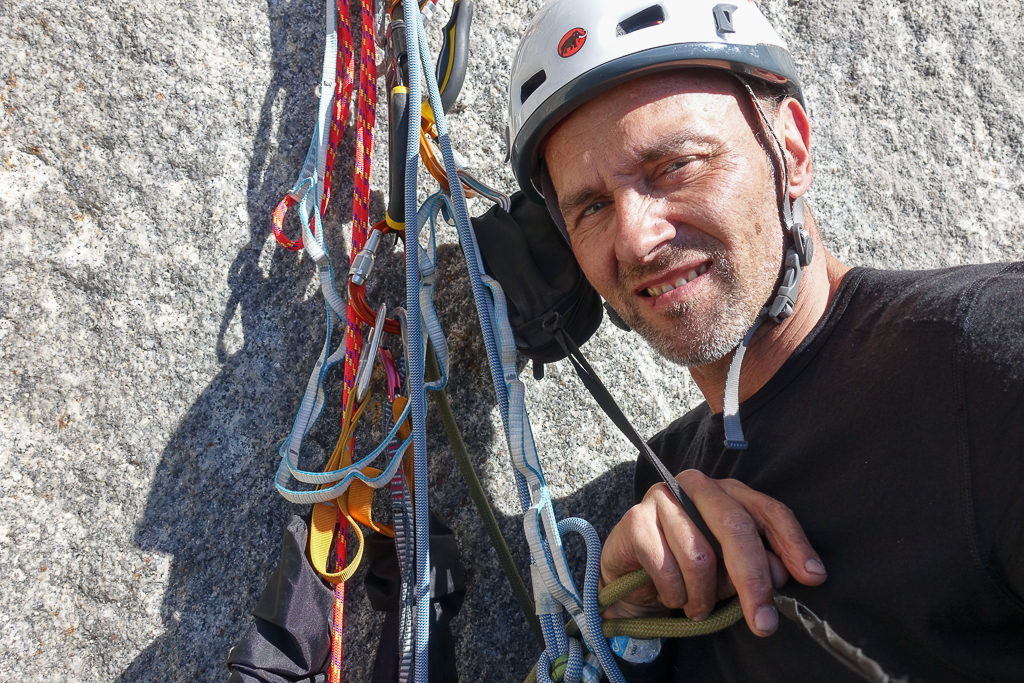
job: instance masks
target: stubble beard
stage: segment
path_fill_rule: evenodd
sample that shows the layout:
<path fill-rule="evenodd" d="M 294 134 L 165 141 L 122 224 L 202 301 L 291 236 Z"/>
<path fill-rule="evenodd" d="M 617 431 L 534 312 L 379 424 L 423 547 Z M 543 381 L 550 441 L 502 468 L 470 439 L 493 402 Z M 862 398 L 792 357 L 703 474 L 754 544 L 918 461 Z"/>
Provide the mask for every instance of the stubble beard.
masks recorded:
<path fill-rule="evenodd" d="M 720 295 L 711 300 L 706 296 L 699 300 L 690 299 L 676 303 L 659 313 L 661 325 L 656 325 L 642 316 L 639 307 L 622 286 L 621 300 L 627 302 L 622 316 L 655 352 L 672 362 L 689 367 L 705 365 L 719 361 L 736 348 L 750 328 L 774 287 L 781 255 L 759 259 L 757 269 L 746 278 L 741 277 L 738 267 L 723 248 L 714 247 L 701 249 L 710 258 L 712 265 L 708 274 L 717 281 Z M 648 266 L 654 273 L 680 260 L 683 249 L 673 247 L 660 254 L 657 262 Z M 626 276 L 622 282 L 636 281 Z M 675 323 L 665 326 L 666 319 Z"/>

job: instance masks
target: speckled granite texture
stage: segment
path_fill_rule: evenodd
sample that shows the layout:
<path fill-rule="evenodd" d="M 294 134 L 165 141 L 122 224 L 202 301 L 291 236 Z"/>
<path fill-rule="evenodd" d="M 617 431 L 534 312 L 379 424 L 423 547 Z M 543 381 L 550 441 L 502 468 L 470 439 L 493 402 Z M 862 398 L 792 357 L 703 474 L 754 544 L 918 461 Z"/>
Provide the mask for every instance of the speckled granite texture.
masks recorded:
<path fill-rule="evenodd" d="M 322 43 L 322 2 L 236 0 L 80 3 L 5 0 L 0 6 L 0 284 L 0 612 L 0 678 L 7 680 L 223 680 L 225 652 L 241 633 L 276 557 L 281 529 L 295 507 L 280 500 L 271 483 L 278 445 L 287 432 L 325 328 L 310 263 L 276 247 L 269 230 L 269 214 L 299 170 L 312 128 Z M 855 1 L 851 0 L 770 0 L 764 4 L 795 51 L 811 107 L 817 175 L 810 199 L 835 254 L 853 264 L 914 268 L 1024 257 L 1024 129 L 1022 0 Z M 561 516 L 583 515 L 605 533 L 628 504 L 632 454 L 566 367 L 550 367 L 545 381 L 527 380 L 533 423 Z M 464 680 L 521 680 L 537 655 L 436 425 L 432 423 L 431 503 L 454 527 L 470 577 L 469 596 L 454 625 Z M 482 356 L 460 253 L 450 232 L 441 248 L 438 306 L 454 357 L 451 398 L 482 478 L 520 561 L 525 553 L 512 482 Z M 477 0 L 470 70 L 451 122 L 454 142 L 485 180 L 510 189 L 512 177 L 503 162 L 504 92 L 515 40 L 539 2 Z M 605 325 L 587 351 L 643 433 L 651 433 L 698 400 L 683 371 L 658 361 L 633 338 Z M 366 681 L 379 618 L 367 609 L 358 579 L 350 591 L 348 680 Z M 345 262 L 353 146 L 349 134 L 341 152 L 335 198 L 326 223 L 337 262 Z M 369 298 L 398 303 L 399 257 L 387 256 Z M 377 217 L 387 176 L 381 163 L 372 175 Z M 314 436 L 325 447 L 334 441 L 330 422 Z M 450 3 L 427 26 L 435 40 Z"/>

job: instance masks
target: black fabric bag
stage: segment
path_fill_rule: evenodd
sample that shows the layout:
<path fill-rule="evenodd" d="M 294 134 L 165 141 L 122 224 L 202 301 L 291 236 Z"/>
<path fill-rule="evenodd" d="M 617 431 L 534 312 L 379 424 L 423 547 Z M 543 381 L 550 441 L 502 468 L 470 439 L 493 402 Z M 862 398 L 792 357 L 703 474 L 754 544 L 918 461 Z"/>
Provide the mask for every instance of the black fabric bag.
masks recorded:
<path fill-rule="evenodd" d="M 466 579 L 453 532 L 431 511 L 430 521 L 431 602 L 428 649 L 428 682 L 433 683 L 458 683 L 459 679 L 456 663 L 456 643 L 450 623 L 462 606 L 466 591 Z M 386 613 L 375 659 L 372 683 L 392 683 L 399 680 L 399 634 L 401 578 L 394 539 L 372 531 L 365 536 L 365 560 L 368 564 L 365 582 L 368 599 L 373 609 Z"/>
<path fill-rule="evenodd" d="M 579 346 L 588 340 L 600 325 L 603 313 L 601 299 L 586 279 L 568 245 L 549 215 L 545 206 L 530 200 L 520 191 L 512 195 L 510 213 L 495 206 L 482 216 L 472 220 L 486 272 L 501 284 L 508 302 L 509 317 L 520 353 L 538 363 L 550 363 L 566 358 L 566 353 L 555 337 L 554 328 L 559 327 Z"/>
<path fill-rule="evenodd" d="M 285 530 L 279 563 L 267 584 L 254 612 L 252 624 L 228 656 L 229 683 L 326 683 L 331 648 L 334 590 L 320 578 L 307 560 L 308 526 L 303 519 L 292 515 Z M 465 571 L 461 564 L 453 532 L 431 512 L 430 519 L 430 545 L 431 575 L 440 578 L 431 582 L 431 601 L 428 663 L 430 683 L 457 683 L 456 645 L 450 622 L 459 611 L 465 594 Z M 371 532 L 367 536 L 365 562 L 369 564 L 366 580 L 368 598 L 374 609 L 386 611 L 380 647 L 376 656 L 372 681 L 376 683 L 398 681 L 398 602 L 400 576 L 393 539 Z"/>
<path fill-rule="evenodd" d="M 253 622 L 241 640 L 229 653 L 227 663 L 230 670 L 230 683 L 324 683 L 331 649 L 331 633 L 329 622 L 334 600 L 334 591 L 323 582 L 306 559 L 305 550 L 308 539 L 307 525 L 300 517 L 292 515 L 283 534 L 280 561 L 267 584 L 253 615 Z"/>

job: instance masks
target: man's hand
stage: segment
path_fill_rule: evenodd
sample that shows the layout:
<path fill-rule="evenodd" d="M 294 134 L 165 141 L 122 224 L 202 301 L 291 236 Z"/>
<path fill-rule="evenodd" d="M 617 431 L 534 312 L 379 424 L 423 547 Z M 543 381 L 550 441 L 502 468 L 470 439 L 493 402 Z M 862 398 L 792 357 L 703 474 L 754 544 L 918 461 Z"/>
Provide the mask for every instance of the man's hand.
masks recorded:
<path fill-rule="evenodd" d="M 780 586 L 791 577 L 806 585 L 819 585 L 827 579 L 825 569 L 792 512 L 780 502 L 731 479 L 714 480 L 693 469 L 678 474 L 676 480 L 695 505 L 722 547 L 722 567 L 709 544 L 662 483 L 652 487 L 641 502 L 630 509 L 612 530 L 602 550 L 601 567 L 602 586 L 637 568 L 645 569 L 653 581 L 605 610 L 605 618 L 652 616 L 670 608 L 681 608 L 689 618 L 698 620 L 708 616 L 718 600 L 738 594 L 746 621 L 752 632 L 763 637 L 775 631 L 779 619 L 773 604 L 773 587 Z"/>

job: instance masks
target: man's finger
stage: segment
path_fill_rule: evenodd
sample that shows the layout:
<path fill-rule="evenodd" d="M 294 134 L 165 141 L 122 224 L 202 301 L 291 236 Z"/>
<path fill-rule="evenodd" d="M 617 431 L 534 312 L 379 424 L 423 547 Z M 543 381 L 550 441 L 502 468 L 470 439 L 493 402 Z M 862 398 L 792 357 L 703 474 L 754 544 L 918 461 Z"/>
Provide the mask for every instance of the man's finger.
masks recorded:
<path fill-rule="evenodd" d="M 659 528 L 654 504 L 649 501 L 637 505 L 630 509 L 613 529 L 605 543 L 601 558 L 601 573 L 603 582 L 608 583 L 630 571 L 643 567 L 650 577 L 652 583 L 632 593 L 605 610 L 605 618 L 641 616 L 651 616 L 653 611 L 661 611 L 665 602 L 685 603 L 686 598 L 685 587 L 677 564 Z"/>
<path fill-rule="evenodd" d="M 664 485 L 660 485 L 661 494 L 656 497 L 658 520 L 663 535 L 682 575 L 684 593 L 681 600 L 674 604 L 664 603 L 670 608 L 682 608 L 689 618 L 699 620 L 708 616 L 715 606 L 717 595 L 717 559 L 710 545 L 693 522 L 670 494 Z"/>
<path fill-rule="evenodd" d="M 698 472 L 689 470 L 679 474 L 678 479 L 703 516 L 706 523 L 721 545 L 724 564 L 739 597 L 748 626 L 757 635 L 765 636 L 774 632 L 778 624 L 778 615 L 773 602 L 772 576 L 757 522 L 738 500 L 729 495 L 717 482 Z"/>
<path fill-rule="evenodd" d="M 719 485 L 732 497 L 738 501 L 749 511 L 771 547 L 782 561 L 790 575 L 803 585 L 818 585 L 824 582 L 827 577 L 826 571 L 820 557 L 811 545 L 792 511 L 782 503 L 735 480 L 719 480 Z"/>

